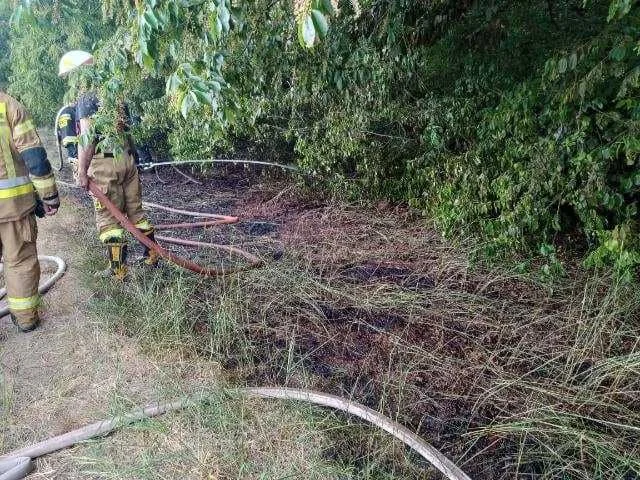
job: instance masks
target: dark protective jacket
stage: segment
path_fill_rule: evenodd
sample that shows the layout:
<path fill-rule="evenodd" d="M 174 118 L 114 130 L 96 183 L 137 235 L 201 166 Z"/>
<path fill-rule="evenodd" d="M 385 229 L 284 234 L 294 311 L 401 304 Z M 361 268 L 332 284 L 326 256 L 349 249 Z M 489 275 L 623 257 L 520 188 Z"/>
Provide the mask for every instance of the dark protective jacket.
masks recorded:
<path fill-rule="evenodd" d="M 43 202 L 53 206 L 59 206 L 58 191 L 46 151 L 43 147 L 32 120 L 22 105 L 15 99 L 0 90 L 0 222 L 14 221 L 21 218 L 34 211 L 36 204 L 36 192 Z"/>
<path fill-rule="evenodd" d="M 68 157 L 77 159 L 78 153 L 78 123 L 76 119 L 76 105 L 67 105 L 60 113 L 57 126 L 57 136 L 59 141 L 66 150 Z"/>

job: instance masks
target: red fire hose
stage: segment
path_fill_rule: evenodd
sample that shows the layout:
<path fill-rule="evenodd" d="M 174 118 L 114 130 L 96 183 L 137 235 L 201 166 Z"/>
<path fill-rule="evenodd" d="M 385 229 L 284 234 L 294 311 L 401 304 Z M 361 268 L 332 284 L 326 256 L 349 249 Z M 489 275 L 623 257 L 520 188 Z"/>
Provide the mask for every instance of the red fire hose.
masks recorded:
<path fill-rule="evenodd" d="M 140 242 L 144 245 L 158 253 L 158 255 L 166 260 L 179 266 L 204 276 L 213 277 L 227 275 L 257 267 L 262 265 L 262 260 L 256 256 L 248 252 L 233 247 L 210 244 L 214 248 L 221 249 L 241 255 L 250 262 L 248 266 L 239 268 L 222 268 L 204 267 L 168 251 L 147 237 L 141 232 L 134 225 L 109 199 L 93 181 L 89 179 L 89 190 L 100 203 L 117 219 L 120 224 Z M 214 216 L 217 220 L 210 222 L 200 222 L 200 224 L 205 223 L 211 225 L 234 223 L 238 221 L 237 217 Z M 181 228 L 191 228 L 182 224 Z M 168 225 L 163 225 L 163 228 L 172 227 Z"/>
<path fill-rule="evenodd" d="M 216 220 L 196 222 L 192 222 L 173 224 L 159 224 L 155 225 L 155 230 L 164 230 L 183 229 L 187 229 L 199 227 L 206 227 L 227 224 L 231 224 L 239 222 L 237 217 L 229 217 L 229 220 Z"/>

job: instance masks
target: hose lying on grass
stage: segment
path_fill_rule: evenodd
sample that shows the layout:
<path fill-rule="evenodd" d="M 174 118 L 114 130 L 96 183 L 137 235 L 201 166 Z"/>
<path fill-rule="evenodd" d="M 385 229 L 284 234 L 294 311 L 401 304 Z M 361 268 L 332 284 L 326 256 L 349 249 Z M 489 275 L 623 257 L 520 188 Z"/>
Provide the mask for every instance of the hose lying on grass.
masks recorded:
<path fill-rule="evenodd" d="M 43 283 L 39 286 L 38 290 L 40 294 L 43 294 L 50 290 L 57 281 L 64 275 L 66 268 L 66 264 L 62 258 L 56 256 L 39 255 L 38 260 L 42 262 L 50 262 L 56 264 L 57 268 L 56 272 Z M 9 309 L 7 305 L 0 307 L 0 318 L 9 314 Z M 6 287 L 5 288 L 0 289 L 0 299 L 4 297 L 7 293 Z M 3 264 L 0 264 L 0 272 L 4 268 Z M 0 475 L 0 480 L 3 480 L 1 476 Z"/>
<path fill-rule="evenodd" d="M 267 388 L 255 387 L 249 388 L 234 389 L 229 392 L 252 397 L 274 399 L 295 400 L 332 408 L 358 417 L 386 431 L 414 450 L 443 474 L 444 478 L 451 480 L 472 480 L 461 469 L 439 451 L 405 427 L 385 416 L 365 406 L 347 399 L 315 391 L 284 388 Z M 207 397 L 187 398 L 136 409 L 126 415 L 97 422 L 27 447 L 16 450 L 0 457 L 0 475 L 1 480 L 20 480 L 33 469 L 32 460 L 93 438 L 106 435 L 117 429 L 141 420 L 192 407 L 207 402 Z M 31 469 L 27 468 L 31 463 Z"/>
<path fill-rule="evenodd" d="M 214 277 L 223 276 L 259 267 L 263 264 L 261 259 L 250 253 L 235 247 L 208 243 L 197 245 L 220 250 L 224 250 L 242 256 L 250 262 L 248 266 L 237 268 L 221 268 L 205 267 L 168 251 L 140 232 L 134 225 L 109 199 L 93 181 L 89 179 L 89 190 L 93 195 L 136 240 L 156 252 L 162 258 L 181 267 L 207 277 Z M 238 217 L 207 213 L 201 213 L 168 207 L 150 202 L 143 202 L 143 207 L 156 209 L 178 214 L 211 219 L 211 221 L 173 224 L 162 224 L 157 226 L 157 230 L 184 229 L 238 223 Z M 166 242 L 185 245 L 186 240 L 174 239 L 170 237 L 158 237 L 157 238 Z M 70 183 L 58 181 L 58 183 L 73 188 L 79 188 Z"/>
<path fill-rule="evenodd" d="M 134 225 L 109 199 L 93 181 L 89 179 L 89 190 L 94 196 L 118 221 L 123 227 L 141 243 L 154 251 L 161 257 L 179 266 L 204 276 L 211 277 L 222 276 L 257 267 L 262 265 L 262 260 L 252 254 L 233 247 L 229 248 L 225 247 L 225 250 L 240 254 L 250 262 L 248 266 L 234 269 L 222 268 L 204 267 L 168 251 L 150 239 L 137 229 Z M 211 214 L 206 214 L 207 217 L 223 221 L 231 221 L 231 218 L 237 217 L 229 217 Z M 185 211 L 176 210 L 177 213 L 185 213 Z M 155 204 L 146 204 L 150 206 L 158 206 Z M 217 244 L 214 248 L 220 248 Z"/>
<path fill-rule="evenodd" d="M 150 202 L 146 202 L 142 202 L 143 207 L 156 209 L 172 213 L 197 217 L 204 218 L 209 218 L 222 221 L 226 221 L 228 223 L 235 223 L 239 221 L 238 217 L 221 215 L 217 214 L 208 213 L 200 212 L 196 212 L 185 210 L 177 209 L 154 203 Z"/>
<path fill-rule="evenodd" d="M 0 459 L 0 480 L 20 480 L 24 478 L 35 469 L 35 465 L 30 457 L 12 457 L 4 460 Z"/>
<path fill-rule="evenodd" d="M 204 228 L 212 226 L 228 224 L 237 223 L 233 221 L 217 220 L 208 220 L 210 221 L 193 222 L 189 222 L 173 224 L 159 224 L 155 225 L 155 230 L 164 230 L 185 229 L 189 229 L 199 227 L 204 227 Z"/>
<path fill-rule="evenodd" d="M 172 166 L 189 164 L 202 165 L 214 163 L 220 163 L 253 165 L 268 166 L 280 168 L 291 171 L 299 171 L 298 166 L 281 164 L 270 162 L 241 159 L 206 159 L 204 160 L 177 160 L 162 162 L 154 162 L 142 163 L 137 166 L 143 170 L 147 170 L 155 167 L 164 166 Z"/>

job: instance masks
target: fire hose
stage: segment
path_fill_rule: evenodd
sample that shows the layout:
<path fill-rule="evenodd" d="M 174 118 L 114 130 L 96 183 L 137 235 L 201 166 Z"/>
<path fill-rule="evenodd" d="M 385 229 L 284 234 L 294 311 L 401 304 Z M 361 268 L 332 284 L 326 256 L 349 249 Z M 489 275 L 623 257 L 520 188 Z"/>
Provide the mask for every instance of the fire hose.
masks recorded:
<path fill-rule="evenodd" d="M 51 289 L 56 282 L 64 275 L 66 268 L 66 264 L 62 258 L 56 256 L 39 255 L 38 260 L 42 262 L 51 262 L 55 264 L 57 268 L 55 273 L 43 283 L 39 286 L 38 290 L 40 294 L 44 294 Z M 9 314 L 9 309 L 6 305 L 0 308 L 0 318 L 1 318 Z M 4 297 L 7 293 L 7 289 L 3 287 L 0 291 L 0 299 Z M 0 273 L 3 269 L 4 265 L 0 263 Z M 1 475 L 0 480 L 2 480 Z"/>
<path fill-rule="evenodd" d="M 299 171 L 298 167 L 294 165 L 288 165 L 269 162 L 244 159 L 214 159 L 192 160 L 182 160 L 178 159 L 164 162 L 152 162 L 142 163 L 137 166 L 143 170 L 147 170 L 161 166 L 170 166 L 191 164 L 194 165 L 204 165 L 213 163 L 226 164 L 231 164 L 254 165 L 275 167 L 295 172 Z"/>
<path fill-rule="evenodd" d="M 226 251 L 240 256 L 248 260 L 250 265 L 239 268 L 229 269 L 222 268 L 218 269 L 204 267 L 168 251 L 141 233 L 125 215 L 116 207 L 93 181 L 89 179 L 89 190 L 100 203 L 117 219 L 121 226 L 131 233 L 141 243 L 157 252 L 159 256 L 179 266 L 204 276 L 211 277 L 222 276 L 247 270 L 261 266 L 263 263 L 261 259 L 250 253 L 233 246 L 191 241 L 177 238 L 156 235 L 157 240 L 172 244 L 202 247 Z M 194 222 L 187 222 L 172 224 L 159 224 L 155 226 L 156 230 L 189 229 L 199 227 L 205 227 L 238 223 L 239 217 L 177 209 L 150 202 L 143 202 L 143 207 L 166 211 L 177 214 L 210 219 L 206 221 Z M 75 185 L 58 180 L 57 183 L 73 188 L 80 188 Z"/>
<path fill-rule="evenodd" d="M 212 248 L 222 249 L 243 257 L 249 261 L 248 267 L 234 268 L 223 268 L 205 267 L 197 264 L 183 257 L 181 257 L 165 249 L 157 243 L 146 236 L 118 209 L 92 180 L 89 180 L 89 190 L 100 203 L 114 216 L 122 226 L 141 243 L 154 251 L 162 258 L 181 267 L 207 277 L 223 276 L 261 266 L 263 262 L 256 256 L 250 253 L 235 247 L 211 244 Z M 208 217 L 215 218 L 217 222 L 228 223 L 238 222 L 236 217 L 228 217 L 211 214 L 207 214 Z M 157 238 L 168 243 L 177 243 L 180 239 L 174 239 L 170 237 L 159 237 Z"/>
<path fill-rule="evenodd" d="M 449 480 L 472 480 L 466 474 L 442 453 L 405 427 L 385 416 L 365 406 L 345 398 L 309 390 L 255 387 L 232 389 L 228 392 L 251 397 L 302 401 L 339 410 L 360 418 L 386 431 L 422 456 Z M 0 480 L 21 480 L 35 468 L 33 459 L 67 448 L 90 439 L 107 435 L 117 429 L 142 420 L 196 406 L 208 402 L 206 397 L 187 398 L 171 402 L 161 403 L 137 409 L 125 415 L 97 422 L 24 448 L 18 449 L 0 457 Z"/>

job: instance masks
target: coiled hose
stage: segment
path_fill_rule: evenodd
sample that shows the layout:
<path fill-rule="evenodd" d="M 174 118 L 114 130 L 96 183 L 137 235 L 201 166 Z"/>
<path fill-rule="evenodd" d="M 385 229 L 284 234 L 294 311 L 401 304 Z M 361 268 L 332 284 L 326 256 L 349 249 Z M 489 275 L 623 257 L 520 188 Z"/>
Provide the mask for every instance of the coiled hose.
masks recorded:
<path fill-rule="evenodd" d="M 439 451 L 405 427 L 385 416 L 365 406 L 347 399 L 315 391 L 284 388 L 255 388 L 230 389 L 230 392 L 251 397 L 302 401 L 321 406 L 329 407 L 358 417 L 386 431 L 414 450 L 430 463 L 449 480 L 472 480 L 461 469 Z M 34 468 L 33 459 L 46 455 L 96 437 L 107 435 L 117 429 L 141 420 L 199 405 L 208 401 L 205 396 L 195 398 L 185 398 L 170 402 L 161 403 L 133 410 L 129 414 L 97 422 L 36 444 L 19 449 L 0 457 L 0 480 L 20 480 Z"/>
<path fill-rule="evenodd" d="M 39 255 L 37 259 L 41 262 L 49 262 L 54 263 L 57 267 L 56 272 L 43 283 L 39 286 L 38 290 L 40 294 L 44 294 L 50 290 L 53 286 L 64 274 L 66 270 L 66 264 L 64 260 L 57 256 Z M 0 318 L 9 314 L 9 309 L 7 305 L 0 307 Z M 0 289 L 0 299 L 4 297 L 7 293 L 6 287 L 5 288 Z M 0 273 L 3 269 L 4 265 L 0 263 Z M 0 475 L 0 480 L 3 480 L 1 476 Z"/>

